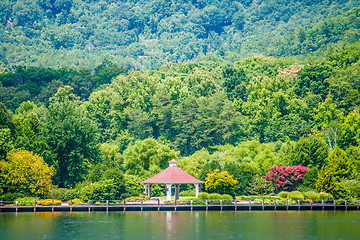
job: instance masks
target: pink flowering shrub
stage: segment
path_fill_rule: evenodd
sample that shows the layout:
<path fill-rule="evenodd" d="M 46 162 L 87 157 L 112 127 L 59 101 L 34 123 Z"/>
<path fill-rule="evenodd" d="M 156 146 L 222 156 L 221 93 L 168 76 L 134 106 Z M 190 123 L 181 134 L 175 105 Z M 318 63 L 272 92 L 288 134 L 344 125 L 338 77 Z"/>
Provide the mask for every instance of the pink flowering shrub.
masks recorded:
<path fill-rule="evenodd" d="M 274 166 L 269 168 L 269 172 L 264 177 L 269 180 L 275 185 L 276 191 L 282 190 L 285 189 L 290 189 L 294 191 L 296 190 L 299 180 L 303 179 L 303 175 L 310 169 L 307 167 L 305 167 L 300 164 L 301 165 L 287 166 Z"/>

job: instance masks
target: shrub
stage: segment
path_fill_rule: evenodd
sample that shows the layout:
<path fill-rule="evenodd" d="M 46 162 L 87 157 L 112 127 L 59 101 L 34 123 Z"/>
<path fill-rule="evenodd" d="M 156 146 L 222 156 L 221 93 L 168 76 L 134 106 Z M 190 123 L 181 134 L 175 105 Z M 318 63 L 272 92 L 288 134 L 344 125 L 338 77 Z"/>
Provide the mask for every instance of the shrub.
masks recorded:
<path fill-rule="evenodd" d="M 3 195 L 0 198 L 2 201 L 9 202 L 13 201 L 18 198 L 22 198 L 25 197 L 24 194 L 20 193 L 7 193 Z"/>
<path fill-rule="evenodd" d="M 179 200 L 178 199 L 177 204 L 182 204 L 189 205 L 191 204 L 191 200 L 193 200 L 193 205 L 204 205 L 206 204 L 205 201 L 198 199 L 182 199 L 184 200 Z"/>
<path fill-rule="evenodd" d="M 184 197 L 187 196 L 191 197 L 195 196 L 195 190 L 193 189 L 188 189 L 190 190 L 186 190 L 179 193 L 179 195 Z"/>
<path fill-rule="evenodd" d="M 222 197 L 224 205 L 225 204 L 231 204 L 233 201 L 233 197 L 232 196 L 227 194 L 223 194 Z"/>
<path fill-rule="evenodd" d="M 234 179 L 232 175 L 231 175 L 226 171 L 221 172 L 217 169 L 213 171 L 210 170 L 206 177 L 205 188 L 207 190 L 210 192 L 217 192 L 222 194 L 226 194 L 231 193 L 236 189 L 236 185 L 238 181 Z"/>
<path fill-rule="evenodd" d="M 217 193 L 211 193 L 209 197 L 211 197 L 208 199 L 212 200 L 209 202 L 214 203 L 220 203 L 220 199 L 222 199 L 222 195 Z"/>
<path fill-rule="evenodd" d="M 147 196 L 143 194 L 139 194 L 139 196 L 138 196 L 141 200 L 148 201 L 151 199 Z"/>
<path fill-rule="evenodd" d="M 298 183 L 303 177 L 304 173 L 305 173 L 310 170 L 309 169 L 308 167 L 305 167 L 300 164 L 301 165 L 287 166 L 274 166 L 269 168 L 269 172 L 266 174 L 265 178 L 271 181 L 274 185 L 276 189 L 276 190 L 285 189 L 291 189 L 296 190 L 296 187 Z"/>
<path fill-rule="evenodd" d="M 52 188 L 47 195 L 48 198 L 53 199 L 59 199 L 63 201 L 68 201 L 77 197 L 77 193 L 75 189 L 59 188 Z"/>
<path fill-rule="evenodd" d="M 124 200 L 127 202 L 135 202 L 143 200 L 143 201 L 147 201 L 150 199 L 146 196 L 141 194 L 139 196 L 135 196 L 129 197 Z"/>
<path fill-rule="evenodd" d="M 289 195 L 289 199 L 292 200 L 304 200 L 304 197 L 301 192 L 297 191 L 292 191 L 294 192 L 290 192 Z"/>
<path fill-rule="evenodd" d="M 357 200 L 355 199 L 351 199 L 353 200 L 348 200 L 347 204 L 350 205 L 357 205 Z"/>
<path fill-rule="evenodd" d="M 255 204 L 262 205 L 262 199 L 258 199 L 258 198 L 254 200 L 253 203 Z"/>
<path fill-rule="evenodd" d="M 33 206 L 34 204 L 35 199 L 37 202 L 38 200 L 38 198 L 30 197 L 25 197 L 21 198 L 15 199 L 14 205 L 15 204 L 16 204 L 15 202 L 18 201 L 18 206 Z"/>
<path fill-rule="evenodd" d="M 131 196 L 133 197 L 129 197 L 125 199 L 125 202 L 133 202 L 142 201 L 140 200 L 142 199 L 137 196 Z"/>
<path fill-rule="evenodd" d="M 103 180 L 98 182 L 81 184 L 77 186 L 78 192 L 78 197 L 85 202 L 89 200 L 116 200 L 115 198 L 118 193 L 113 190 L 116 190 L 116 186 L 113 179 L 108 179 L 110 180 Z"/>
<path fill-rule="evenodd" d="M 204 205 L 207 203 L 205 201 L 198 199 L 193 199 L 193 205 Z"/>
<path fill-rule="evenodd" d="M 286 200 L 284 199 L 279 199 L 281 200 L 276 200 L 276 204 L 279 205 L 285 205 L 286 204 Z"/>
<path fill-rule="evenodd" d="M 210 194 L 209 194 L 205 192 L 201 192 L 200 194 L 199 192 L 198 199 L 207 200 L 205 199 L 210 199 Z"/>
<path fill-rule="evenodd" d="M 281 193 L 280 191 L 277 195 L 281 198 L 288 198 L 289 194 L 289 192 L 283 191 Z"/>
<path fill-rule="evenodd" d="M 339 199 L 335 201 L 337 205 L 344 205 L 345 204 L 345 200 L 343 199 Z"/>
<path fill-rule="evenodd" d="M 330 194 L 330 193 L 320 192 L 319 194 L 320 200 L 330 200 L 335 198 Z"/>
<path fill-rule="evenodd" d="M 264 204 L 270 205 L 274 204 L 274 200 L 266 199 L 264 199 Z"/>
<path fill-rule="evenodd" d="M 241 200 L 247 200 L 262 199 L 271 199 L 269 200 L 276 199 L 282 199 L 278 196 L 239 196 L 241 197 L 237 197 L 236 199 Z"/>
<path fill-rule="evenodd" d="M 214 199 L 222 199 L 222 195 L 217 193 L 212 193 L 208 196 L 211 198 L 208 198 L 213 200 Z"/>
<path fill-rule="evenodd" d="M 316 200 L 319 200 L 320 199 L 320 195 L 317 193 L 313 191 L 308 191 L 304 193 L 303 194 L 306 199 Z"/>
<path fill-rule="evenodd" d="M 78 199 L 71 199 L 73 200 L 69 200 L 68 203 L 70 205 L 77 205 L 84 204 L 84 202 L 82 200 Z"/>
<path fill-rule="evenodd" d="M 344 180 L 340 182 L 335 184 L 335 190 L 333 191 L 335 195 L 335 197 L 341 199 L 345 199 L 358 198 L 360 195 L 360 181 L 352 180 Z"/>
<path fill-rule="evenodd" d="M 42 199 L 44 200 L 39 200 L 35 203 L 37 203 L 37 205 L 46 206 L 52 206 L 53 203 L 52 203 L 54 200 L 54 205 L 56 206 L 60 206 L 61 204 L 61 200 L 51 199 Z"/>
<path fill-rule="evenodd" d="M 166 200 L 168 201 L 164 201 L 164 204 L 174 204 L 176 202 L 172 201 Z"/>
<path fill-rule="evenodd" d="M 270 181 L 266 180 L 263 176 L 255 175 L 251 180 L 247 188 L 245 189 L 249 192 L 248 193 L 255 195 L 262 195 L 267 194 L 273 192 L 274 188 L 271 183 Z"/>

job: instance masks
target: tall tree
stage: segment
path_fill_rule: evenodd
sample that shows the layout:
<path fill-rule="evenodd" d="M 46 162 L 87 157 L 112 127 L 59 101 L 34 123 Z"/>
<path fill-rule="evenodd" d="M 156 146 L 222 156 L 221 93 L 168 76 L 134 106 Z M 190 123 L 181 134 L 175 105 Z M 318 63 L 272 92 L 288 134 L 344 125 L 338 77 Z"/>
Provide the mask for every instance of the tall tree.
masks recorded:
<path fill-rule="evenodd" d="M 57 93 L 50 99 L 49 110 L 46 115 L 44 129 L 44 135 L 47 143 L 56 157 L 51 160 L 50 164 L 54 165 L 56 170 L 55 183 L 62 187 L 73 187 L 77 183 L 83 180 L 87 172 L 87 167 L 89 163 L 95 163 L 98 159 L 97 127 L 93 121 L 87 117 L 84 107 L 79 100 L 73 93 L 73 89 L 67 85 L 63 88 L 59 88 Z"/>
<path fill-rule="evenodd" d="M 327 159 L 327 165 L 322 168 L 318 175 L 318 179 L 316 183 L 316 187 L 317 191 L 322 191 L 330 193 L 337 197 L 339 196 L 339 189 L 337 184 L 344 180 L 353 180 L 357 177 L 358 173 L 356 172 L 356 168 L 353 162 L 350 161 L 346 155 L 345 151 L 344 151 L 337 147 L 331 153 Z"/>
<path fill-rule="evenodd" d="M 180 153 L 173 150 L 168 146 L 159 142 L 152 138 L 148 138 L 146 139 L 137 141 L 126 149 L 123 154 L 124 160 L 124 169 L 126 169 L 126 173 L 141 176 L 149 176 L 160 171 L 168 166 L 168 162 L 172 159 L 176 159 Z"/>
<path fill-rule="evenodd" d="M 15 134 L 15 126 L 12 120 L 12 116 L 10 112 L 6 109 L 5 105 L 1 102 L 0 103 L 0 160 L 6 158 L 7 153 L 13 148 L 13 142 Z"/>

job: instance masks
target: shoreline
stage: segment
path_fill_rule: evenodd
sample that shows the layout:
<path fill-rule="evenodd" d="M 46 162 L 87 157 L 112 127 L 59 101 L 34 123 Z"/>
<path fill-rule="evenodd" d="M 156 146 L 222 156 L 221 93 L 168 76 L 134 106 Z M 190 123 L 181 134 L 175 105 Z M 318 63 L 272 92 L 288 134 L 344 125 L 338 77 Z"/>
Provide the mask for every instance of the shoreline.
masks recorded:
<path fill-rule="evenodd" d="M 125 205 L 121 204 L 107 205 L 93 205 L 61 206 L 0 206 L 0 213 L 11 212 L 52 212 L 92 212 L 129 211 L 338 211 L 359 211 L 359 205 L 332 205 L 328 204 L 324 205 L 256 205 L 206 205 L 176 205 L 172 204 L 150 205 L 143 205 L 133 204 Z"/>

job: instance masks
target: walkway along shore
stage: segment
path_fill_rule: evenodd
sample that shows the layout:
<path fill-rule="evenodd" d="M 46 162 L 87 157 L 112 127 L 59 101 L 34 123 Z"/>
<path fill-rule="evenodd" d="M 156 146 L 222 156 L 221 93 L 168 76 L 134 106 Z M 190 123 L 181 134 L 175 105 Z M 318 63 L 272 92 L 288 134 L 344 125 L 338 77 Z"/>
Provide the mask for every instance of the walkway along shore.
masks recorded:
<path fill-rule="evenodd" d="M 358 200 L 356 205 L 348 205 L 346 200 L 345 203 L 341 205 L 336 205 L 335 202 L 331 203 L 318 203 L 314 204 L 304 203 L 284 205 L 278 205 L 274 204 L 270 205 L 262 204 L 253 204 L 250 202 L 244 203 L 221 204 L 191 205 L 163 204 L 158 203 L 158 204 L 135 203 L 115 204 L 109 204 L 108 202 L 105 204 L 84 204 L 73 206 L 69 205 L 55 206 L 0 206 L 0 212 L 71 212 L 100 211 L 104 212 L 115 211 L 312 211 L 310 210 L 319 211 L 359 211 L 360 206 Z"/>

